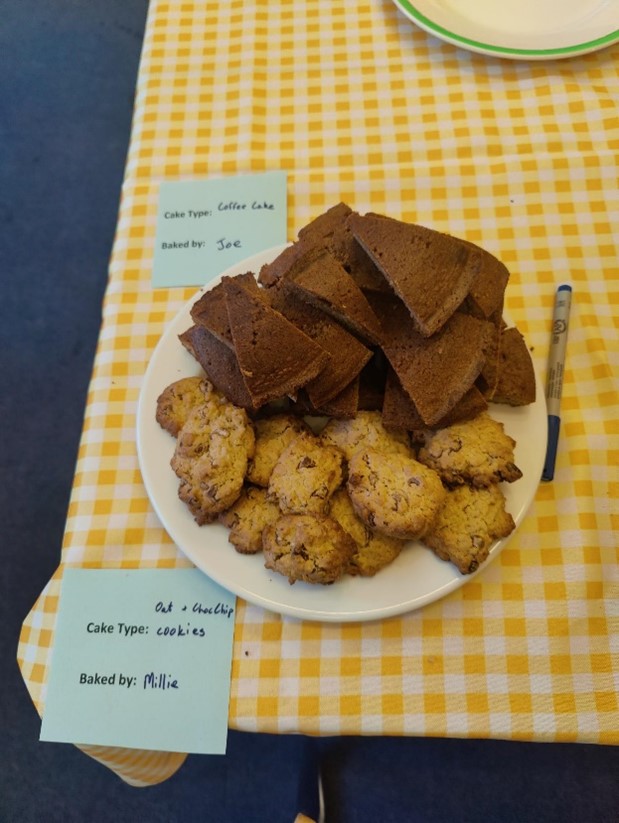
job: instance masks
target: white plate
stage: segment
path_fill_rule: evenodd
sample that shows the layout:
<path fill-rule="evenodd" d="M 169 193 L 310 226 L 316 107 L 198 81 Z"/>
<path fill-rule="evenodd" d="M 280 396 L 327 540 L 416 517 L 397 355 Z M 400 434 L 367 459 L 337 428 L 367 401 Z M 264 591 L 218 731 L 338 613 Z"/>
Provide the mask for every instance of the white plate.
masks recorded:
<path fill-rule="evenodd" d="M 143 380 L 137 412 L 137 443 L 140 468 L 149 498 L 164 527 L 179 549 L 199 568 L 223 587 L 251 602 L 278 613 L 319 621 L 366 621 L 404 613 L 439 599 L 472 579 L 474 575 L 463 576 L 449 563 L 440 560 L 427 548 L 411 542 L 396 561 L 373 578 L 348 577 L 330 586 L 297 583 L 291 586 L 285 577 L 265 570 L 262 555 L 239 555 L 228 541 L 228 530 L 217 523 L 198 527 L 187 507 L 177 498 L 178 481 L 170 466 L 175 442 L 155 421 L 156 399 L 166 386 L 182 377 L 201 373 L 200 367 L 176 337 L 191 325 L 190 308 L 203 290 L 196 293 L 166 329 L 153 354 Z M 537 402 L 520 409 L 497 405 L 492 408 L 493 416 L 504 423 L 507 432 L 517 441 L 515 459 L 524 476 L 514 484 L 504 484 L 508 508 L 517 525 L 522 521 L 539 485 L 546 451 L 547 422 L 544 392 L 537 377 Z M 261 265 L 272 260 L 284 246 L 268 250 L 247 259 L 222 274 L 232 275 L 251 271 L 258 272 Z M 498 554 L 506 541 L 496 542 L 483 568 Z M 209 283 L 209 288 L 219 283 L 219 278 Z"/>
<path fill-rule="evenodd" d="M 599 50 L 619 41 L 619 0 L 412 0 L 394 0 L 395 5 L 410 19 L 424 30 L 447 42 L 475 52 L 513 59 L 541 60 L 566 58 Z"/>

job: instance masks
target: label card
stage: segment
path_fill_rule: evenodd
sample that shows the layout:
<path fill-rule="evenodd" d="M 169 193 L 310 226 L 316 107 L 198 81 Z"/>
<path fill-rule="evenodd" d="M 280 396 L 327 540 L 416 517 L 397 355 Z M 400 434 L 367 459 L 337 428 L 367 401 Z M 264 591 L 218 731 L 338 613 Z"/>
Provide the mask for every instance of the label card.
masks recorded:
<path fill-rule="evenodd" d="M 235 603 L 235 596 L 218 586 L 197 569 L 174 569 L 112 570 L 67 568 L 64 572 L 49 681 L 40 740 L 193 753 L 224 754 L 226 749 Z"/>
<path fill-rule="evenodd" d="M 287 174 L 281 171 L 198 180 L 176 181 L 163 181 L 160 186 L 152 281 L 154 287 L 201 286 L 232 265 L 267 248 L 287 243 Z"/>

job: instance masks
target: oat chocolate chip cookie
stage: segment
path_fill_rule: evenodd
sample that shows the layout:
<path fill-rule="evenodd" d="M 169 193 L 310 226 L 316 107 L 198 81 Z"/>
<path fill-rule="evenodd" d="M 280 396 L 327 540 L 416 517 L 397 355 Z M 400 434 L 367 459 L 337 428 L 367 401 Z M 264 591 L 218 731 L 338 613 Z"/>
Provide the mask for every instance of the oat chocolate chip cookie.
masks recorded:
<path fill-rule="evenodd" d="M 371 577 L 395 560 L 405 545 L 404 541 L 378 532 L 374 532 L 363 522 L 356 515 L 348 494 L 344 488 L 339 488 L 331 499 L 331 510 L 330 514 L 355 541 L 356 549 L 347 568 L 347 574 Z"/>
<path fill-rule="evenodd" d="M 385 454 L 375 450 L 359 450 L 353 456 L 349 465 L 348 491 L 356 514 L 373 530 L 401 539 L 416 539 L 423 535 L 431 525 L 444 501 L 446 492 L 437 473 L 411 458 L 400 454 Z"/>
<path fill-rule="evenodd" d="M 322 515 L 302 514 L 287 514 L 281 516 L 273 523 L 266 526 L 263 532 L 263 548 L 265 559 L 265 567 L 286 576 L 291 584 L 299 580 L 309 583 L 331 584 L 344 574 L 355 551 L 355 542 L 338 523 L 330 517 Z"/>
<path fill-rule="evenodd" d="M 229 509 L 219 515 L 218 521 L 230 529 L 228 540 L 240 554 L 254 554 L 262 551 L 262 532 L 265 526 L 275 521 L 281 514 L 278 504 L 268 501 L 266 489 L 253 486 L 246 486 L 237 500 Z"/>
<path fill-rule="evenodd" d="M 256 439 L 254 456 L 249 462 L 247 478 L 253 484 L 264 487 L 268 486 L 271 473 L 282 452 L 300 432 L 310 432 L 309 426 L 300 418 L 289 414 L 278 414 L 271 417 L 255 420 L 254 425 Z"/>
<path fill-rule="evenodd" d="M 522 473 L 514 462 L 514 451 L 515 441 L 505 433 L 503 425 L 485 412 L 471 420 L 453 425 L 437 431 L 423 431 L 423 443 L 418 454 L 418 461 L 435 470 L 448 485 L 469 484 L 479 487 L 485 487 L 501 481 L 512 482 L 522 477 Z"/>
<path fill-rule="evenodd" d="M 181 379 L 167 386 L 157 399 L 156 416 L 157 422 L 175 438 L 185 423 L 192 409 L 197 405 L 206 401 L 215 390 L 210 382 L 205 378 L 197 376 Z"/>
<path fill-rule="evenodd" d="M 269 499 L 278 501 L 282 513 L 304 513 L 327 514 L 329 510 L 329 498 L 342 483 L 344 475 L 343 467 L 344 455 L 340 450 L 332 446 L 323 446 L 313 434 L 302 433 L 296 436 L 281 454 L 272 471 L 268 488 Z"/>
<path fill-rule="evenodd" d="M 381 413 L 377 411 L 359 411 L 355 418 L 343 420 L 331 419 L 321 433 L 321 439 L 323 443 L 337 447 L 343 451 L 348 462 L 359 449 L 372 449 L 386 453 L 393 453 L 411 457 L 412 453 L 410 448 L 408 435 L 405 431 L 388 430 L 383 426 Z"/>
<path fill-rule="evenodd" d="M 515 527 L 512 516 L 505 510 L 505 500 L 499 484 L 494 484 L 486 488 L 475 488 L 465 485 L 456 487 L 448 492 L 447 499 L 430 529 L 422 539 L 441 559 L 452 562 L 462 574 L 473 573 L 488 556 L 491 545 L 495 540 L 508 536 Z"/>
<path fill-rule="evenodd" d="M 219 395 L 213 394 L 210 399 L 194 408 L 178 435 L 176 449 L 170 464 L 180 480 L 179 497 L 187 504 L 199 525 L 214 521 L 218 514 L 233 504 L 241 493 L 249 459 L 254 452 L 254 431 L 245 411 L 236 407 Z"/>

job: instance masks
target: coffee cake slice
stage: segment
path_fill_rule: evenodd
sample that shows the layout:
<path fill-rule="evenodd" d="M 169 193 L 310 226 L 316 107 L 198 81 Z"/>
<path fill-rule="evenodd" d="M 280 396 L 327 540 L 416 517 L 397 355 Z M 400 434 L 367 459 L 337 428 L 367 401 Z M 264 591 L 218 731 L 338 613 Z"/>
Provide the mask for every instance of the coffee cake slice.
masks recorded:
<path fill-rule="evenodd" d="M 340 202 L 314 218 L 300 229 L 297 236 L 301 240 L 306 241 L 310 241 L 315 244 L 325 245 L 329 240 L 337 229 L 346 219 L 352 212 L 351 208 L 344 202 Z"/>
<path fill-rule="evenodd" d="M 322 408 L 348 387 L 358 375 L 372 356 L 372 352 L 329 315 L 301 300 L 287 289 L 285 280 L 282 285 L 268 290 L 272 308 L 279 312 L 312 340 L 319 344 L 331 356 L 321 373 L 304 385 L 311 405 L 317 409 Z"/>
<path fill-rule="evenodd" d="M 379 321 L 362 291 L 338 261 L 325 250 L 313 250 L 298 259 L 286 280 L 286 287 L 294 294 L 327 313 L 367 343 L 375 345 L 379 344 L 382 337 L 382 331 Z"/>
<path fill-rule="evenodd" d="M 370 293 L 391 293 L 391 287 L 377 266 L 356 240 L 347 220 L 345 220 L 335 229 L 327 244 L 328 251 L 337 259 L 363 292 Z"/>
<path fill-rule="evenodd" d="M 202 326 L 193 325 L 179 336 L 179 340 L 192 355 L 200 365 L 213 385 L 229 400 L 237 406 L 249 410 L 255 410 L 254 404 L 245 384 L 234 350 Z"/>
<path fill-rule="evenodd" d="M 394 371 L 389 369 L 386 381 L 382 410 L 382 416 L 383 424 L 388 427 L 405 430 L 413 433 L 413 439 L 416 440 L 416 432 L 426 427 L 412 400 L 402 387 Z M 431 428 L 436 429 L 451 425 L 456 422 L 472 419 L 489 407 L 487 402 L 477 387 L 473 385 L 453 407 L 448 413 Z"/>
<path fill-rule="evenodd" d="M 313 339 L 264 302 L 261 296 L 253 293 L 233 278 L 224 277 L 222 281 L 226 298 L 230 326 L 240 370 L 254 406 L 259 407 L 275 399 L 292 394 L 315 378 L 326 366 L 331 358 L 328 352 Z"/>
<path fill-rule="evenodd" d="M 491 402 L 507 404 L 514 406 L 526 405 L 535 402 L 536 396 L 536 386 L 534 369 L 530 353 L 522 334 L 515 326 L 506 330 L 501 334 L 497 378 L 494 390 L 490 398 Z"/>
<path fill-rule="evenodd" d="M 191 317 L 195 324 L 205 328 L 218 339 L 233 349 L 234 345 L 228 317 L 227 305 L 223 283 L 221 282 L 206 291 L 192 306 L 190 311 Z M 259 295 L 259 287 L 252 272 L 237 275 L 234 279 L 255 294 Z"/>
<path fill-rule="evenodd" d="M 334 397 L 327 401 L 320 407 L 313 406 L 305 389 L 301 389 L 292 405 L 293 413 L 303 416 L 327 417 L 338 419 L 353 419 L 359 411 L 359 390 L 360 380 L 357 376 L 353 381 Z"/>
<path fill-rule="evenodd" d="M 439 331 L 468 294 L 480 270 L 481 258 L 479 252 L 457 239 L 428 228 L 382 216 L 352 214 L 347 221 L 356 239 L 380 270 L 408 309 L 419 334 L 426 338 Z"/>
<path fill-rule="evenodd" d="M 297 239 L 283 250 L 273 261 L 261 267 L 258 278 L 259 283 L 268 288 L 276 284 L 279 280 L 288 275 L 290 269 L 301 256 L 312 250 L 322 251 L 329 246 L 333 234 L 351 212 L 350 208 L 346 203 L 340 202 L 315 218 L 299 230 Z"/>
<path fill-rule="evenodd" d="M 505 292 L 509 278 L 509 270 L 499 259 L 486 250 L 466 240 L 460 240 L 480 255 L 480 267 L 479 272 L 472 285 L 465 301 L 470 312 L 483 319 L 490 319 L 495 313 L 502 314 Z"/>
<path fill-rule="evenodd" d="M 412 400 L 424 423 L 429 426 L 437 424 L 472 387 L 485 361 L 485 347 L 491 324 L 457 311 L 438 333 L 427 339 L 416 331 L 414 324 L 402 302 L 396 298 L 374 297 L 372 303 L 379 316 L 384 332 L 383 350 L 403 388 Z"/>

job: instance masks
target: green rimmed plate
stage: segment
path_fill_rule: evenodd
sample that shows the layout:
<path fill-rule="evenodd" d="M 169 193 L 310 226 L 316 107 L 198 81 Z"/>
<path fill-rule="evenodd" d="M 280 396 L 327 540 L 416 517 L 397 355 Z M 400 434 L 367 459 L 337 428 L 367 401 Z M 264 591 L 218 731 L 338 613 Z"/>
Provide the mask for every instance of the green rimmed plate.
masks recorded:
<path fill-rule="evenodd" d="M 619 0 L 500 0 L 407 0 L 393 0 L 396 6 L 411 20 L 421 28 L 442 40 L 474 52 L 511 59 L 532 60 L 563 59 L 589 53 L 619 42 Z"/>

